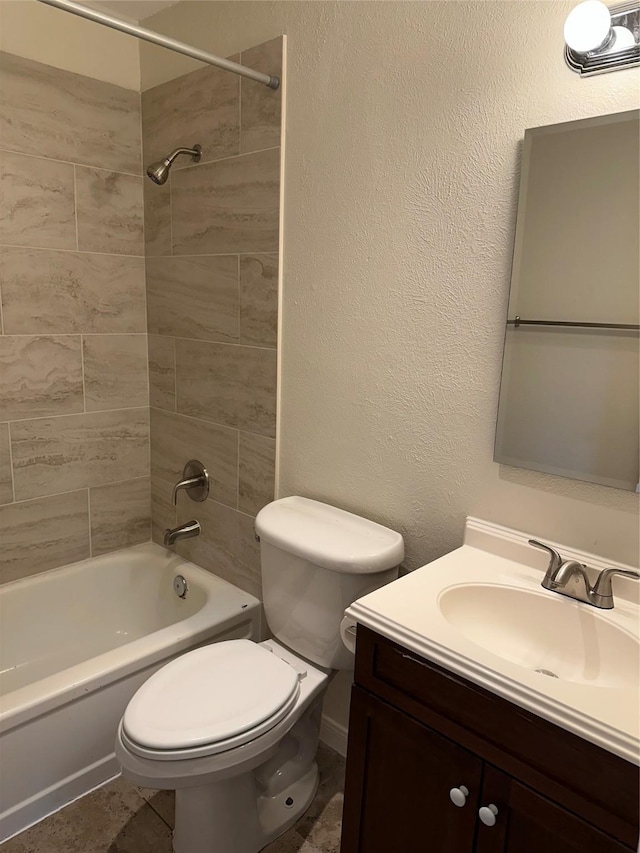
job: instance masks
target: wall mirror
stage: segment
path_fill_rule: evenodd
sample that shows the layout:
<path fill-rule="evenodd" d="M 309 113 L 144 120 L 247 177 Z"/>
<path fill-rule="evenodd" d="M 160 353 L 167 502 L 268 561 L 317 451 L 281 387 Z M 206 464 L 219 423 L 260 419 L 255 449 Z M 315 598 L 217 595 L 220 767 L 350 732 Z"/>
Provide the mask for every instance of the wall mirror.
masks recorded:
<path fill-rule="evenodd" d="M 519 200 L 494 457 L 496 462 L 630 490 L 638 490 L 640 458 L 640 342 L 640 110 L 527 130 L 524 139 Z"/>

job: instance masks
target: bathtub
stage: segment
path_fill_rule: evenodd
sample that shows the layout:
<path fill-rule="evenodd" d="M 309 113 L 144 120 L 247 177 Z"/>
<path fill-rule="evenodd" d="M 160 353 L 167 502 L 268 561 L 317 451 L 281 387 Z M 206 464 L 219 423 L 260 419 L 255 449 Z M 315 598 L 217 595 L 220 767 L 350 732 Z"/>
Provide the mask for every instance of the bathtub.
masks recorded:
<path fill-rule="evenodd" d="M 176 655 L 199 645 L 232 638 L 260 639 L 260 602 L 250 595 L 151 542 L 33 576 L 0 586 L 0 843 L 119 773 L 113 750 L 117 726 L 130 697 L 151 674 Z M 189 587 L 185 598 L 179 598 L 172 586 L 177 574 L 183 575 Z"/>

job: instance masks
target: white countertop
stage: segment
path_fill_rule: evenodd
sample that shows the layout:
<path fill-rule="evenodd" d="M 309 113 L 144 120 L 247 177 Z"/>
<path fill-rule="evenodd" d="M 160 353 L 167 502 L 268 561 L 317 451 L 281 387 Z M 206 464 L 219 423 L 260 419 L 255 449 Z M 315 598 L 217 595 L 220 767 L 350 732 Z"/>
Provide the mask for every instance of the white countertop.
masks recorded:
<path fill-rule="evenodd" d="M 347 617 L 400 644 L 419 655 L 438 664 L 633 763 L 640 764 L 640 694 L 637 687 L 604 671 L 607 655 L 603 654 L 604 664 L 588 626 L 601 619 L 628 634 L 626 648 L 632 650 L 629 660 L 623 661 L 627 672 L 638 669 L 636 639 L 640 638 L 639 582 L 624 578 L 614 578 L 614 610 L 601 610 L 543 589 L 540 584 L 549 560 L 544 553 L 528 545 L 529 535 L 475 519 L 467 519 L 464 545 L 451 553 L 356 601 L 346 612 Z M 554 678 L 536 672 L 534 668 L 507 659 L 518 655 L 511 648 L 504 648 L 505 657 L 493 653 L 465 636 L 441 611 L 442 597 L 457 586 L 482 584 L 483 596 L 477 596 L 479 604 L 493 588 L 507 589 L 506 602 L 512 589 L 546 597 L 543 613 L 551 614 L 582 637 L 588 650 L 589 671 L 572 680 L 572 676 Z M 609 566 L 632 569 L 550 542 L 567 559 L 576 559 L 597 571 Z M 563 635 L 559 626 L 553 632 L 540 620 L 541 648 L 545 643 L 545 634 Z M 563 648 L 546 648 L 545 655 L 554 657 L 561 666 Z M 554 669 L 545 660 L 539 666 Z M 581 638 L 571 635 L 571 641 L 582 642 Z"/>

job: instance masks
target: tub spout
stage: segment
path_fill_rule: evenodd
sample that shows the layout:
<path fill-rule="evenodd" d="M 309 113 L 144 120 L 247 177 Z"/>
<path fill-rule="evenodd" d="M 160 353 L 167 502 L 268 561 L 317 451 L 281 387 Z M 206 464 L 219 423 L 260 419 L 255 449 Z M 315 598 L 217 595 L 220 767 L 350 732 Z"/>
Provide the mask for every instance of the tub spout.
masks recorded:
<path fill-rule="evenodd" d="M 201 531 L 200 523 L 195 519 L 182 524 L 172 529 L 166 529 L 164 535 L 164 544 L 167 548 L 172 545 L 177 541 L 181 539 L 193 538 L 199 535 Z"/>

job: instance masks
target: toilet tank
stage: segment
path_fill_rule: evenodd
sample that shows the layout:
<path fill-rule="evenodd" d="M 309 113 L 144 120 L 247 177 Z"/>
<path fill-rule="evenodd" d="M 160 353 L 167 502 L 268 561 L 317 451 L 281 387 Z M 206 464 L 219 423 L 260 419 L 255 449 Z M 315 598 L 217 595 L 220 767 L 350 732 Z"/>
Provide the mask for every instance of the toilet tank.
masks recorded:
<path fill-rule="evenodd" d="M 342 643 L 339 629 L 346 608 L 357 599 L 395 579 L 404 554 L 404 543 L 400 534 L 376 523 L 326 504 L 302 497 L 294 496 L 274 501 L 263 508 L 256 517 L 255 528 L 260 540 L 262 583 L 265 614 L 271 632 L 284 645 L 315 664 L 332 669 L 349 669 L 353 667 L 353 655 Z"/>

